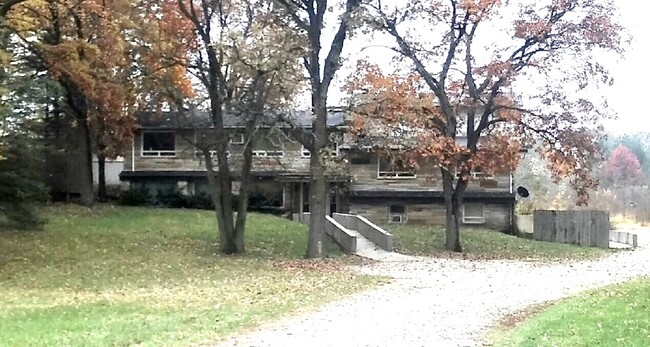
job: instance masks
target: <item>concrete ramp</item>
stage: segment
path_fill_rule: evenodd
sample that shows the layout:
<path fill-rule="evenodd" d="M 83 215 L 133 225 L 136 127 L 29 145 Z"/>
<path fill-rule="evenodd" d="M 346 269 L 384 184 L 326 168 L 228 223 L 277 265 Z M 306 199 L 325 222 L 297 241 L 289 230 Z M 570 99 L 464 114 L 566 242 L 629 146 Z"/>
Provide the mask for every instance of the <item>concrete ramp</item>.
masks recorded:
<path fill-rule="evenodd" d="M 380 261 L 406 261 L 413 260 L 416 258 L 393 252 L 393 235 L 389 233 L 363 217 L 358 215 L 334 213 L 332 217 L 326 216 L 326 229 L 327 235 L 337 243 L 344 252 L 358 255 L 365 258 Z M 305 224 L 309 224 L 309 213 L 303 213 L 302 215 L 296 214 L 293 216 L 294 220 L 299 221 Z"/>
<path fill-rule="evenodd" d="M 412 257 L 397 253 L 393 251 L 393 235 L 371 222 L 367 219 L 359 215 L 334 213 L 332 217 L 350 233 L 356 237 L 356 250 L 355 254 L 367 258 L 380 261 L 405 261 L 415 259 Z"/>
<path fill-rule="evenodd" d="M 353 253 L 362 257 L 374 260 L 381 261 L 407 261 L 414 260 L 414 257 L 409 256 L 391 251 L 387 251 L 383 249 L 376 244 L 364 237 L 362 234 L 355 230 L 350 230 L 348 229 L 350 233 L 356 237 L 356 251 Z"/>

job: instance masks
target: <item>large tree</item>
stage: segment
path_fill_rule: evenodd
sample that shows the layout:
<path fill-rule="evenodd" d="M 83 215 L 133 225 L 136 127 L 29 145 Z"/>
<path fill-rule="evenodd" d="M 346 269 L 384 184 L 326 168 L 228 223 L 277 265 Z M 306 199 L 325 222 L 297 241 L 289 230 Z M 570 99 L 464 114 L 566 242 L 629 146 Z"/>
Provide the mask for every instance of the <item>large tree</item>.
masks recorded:
<path fill-rule="evenodd" d="M 181 36 L 177 41 L 185 44 L 191 54 L 163 55 L 159 59 L 168 66 L 179 66 L 194 77 L 197 82 L 192 93 L 170 88 L 166 94 L 169 101 L 175 106 L 182 118 L 194 119 L 193 109 L 204 110 L 208 115 L 207 123 L 193 124 L 198 135 L 185 140 L 201 151 L 215 211 L 220 239 L 220 251 L 227 254 L 245 252 L 244 235 L 247 217 L 248 199 L 252 180 L 251 171 L 255 136 L 261 125 L 272 125 L 275 112 L 286 110 L 286 106 L 297 92 L 301 83 L 299 57 L 301 49 L 301 38 L 279 25 L 272 13 L 272 5 L 265 1 L 257 0 L 228 1 L 222 0 L 171 0 L 163 2 L 163 6 L 172 10 L 173 15 L 160 18 L 159 24 L 162 30 L 172 32 L 177 31 Z M 244 147 L 240 161 L 230 157 L 229 141 L 233 135 L 229 117 L 243 127 Z M 235 180 L 240 183 L 236 195 L 233 190 Z"/>
<path fill-rule="evenodd" d="M 606 155 L 610 155 L 613 150 L 621 145 L 625 146 L 634 153 L 644 171 L 648 169 L 649 164 L 648 159 L 649 158 L 650 146 L 649 142 L 650 138 L 650 133 L 644 132 L 639 132 L 632 134 L 624 134 L 626 135 L 608 137 L 606 141 L 604 141 L 603 146 Z"/>
<path fill-rule="evenodd" d="M 53 88 L 51 81 L 45 76 L 34 75 L 32 70 L 24 64 L 13 64 L 5 67 L 6 76 L 0 80 L 0 89 L 2 93 L 0 100 L 0 152 L 0 215 L 4 215 L 11 223 L 20 228 L 30 229 L 38 226 L 43 222 L 38 213 L 38 205 L 44 201 L 47 195 L 47 191 L 42 181 L 41 171 L 43 159 L 45 155 L 45 148 L 41 132 L 43 105 L 48 97 L 46 90 Z"/>
<path fill-rule="evenodd" d="M 65 145 L 76 148 L 82 155 L 76 162 L 80 178 L 78 182 L 81 203 L 92 204 L 94 199 L 92 169 L 92 156 L 94 149 L 100 157 L 116 155 L 132 139 L 133 117 L 142 88 L 149 85 L 135 71 L 142 54 L 137 53 L 145 43 L 149 45 L 166 37 L 144 36 L 141 28 L 148 26 L 146 12 L 148 8 L 146 0 L 136 4 L 123 0 L 28 0 L 17 3 L 7 11 L 3 23 L 11 39 L 6 42 L 16 47 L 17 53 L 11 59 L 28 62 L 35 70 L 44 72 L 61 86 L 61 98 L 53 98 L 50 106 L 53 113 L 61 114 L 71 119 L 65 124 L 69 142 Z"/>
<path fill-rule="evenodd" d="M 314 115 L 311 130 L 308 132 L 297 129 L 294 135 L 301 144 L 312 153 L 310 159 L 310 194 L 309 199 L 310 213 L 309 236 L 306 257 L 313 258 L 322 256 L 322 245 L 326 227 L 327 195 L 328 186 L 324 162 L 330 140 L 327 130 L 327 118 L 328 112 L 327 105 L 329 88 L 341 64 L 341 56 L 346 39 L 354 26 L 353 19 L 361 4 L 362 0 L 346 0 L 342 6 L 338 2 L 334 5 L 326 0 L 275 0 L 281 5 L 280 18 L 288 18 L 288 26 L 305 37 L 307 42 L 307 48 L 302 58 L 311 89 L 311 109 Z M 323 32 L 326 26 L 325 15 L 331 12 L 337 13 L 338 17 L 334 36 L 326 51 L 322 49 Z"/>
<path fill-rule="evenodd" d="M 519 158 L 518 151 L 528 143 L 538 141 L 540 154 L 546 159 L 555 179 L 568 177 L 581 203 L 586 203 L 589 189 L 597 183 L 591 176 L 591 168 L 599 156 L 597 136 L 601 119 L 609 115 L 603 100 L 588 97 L 587 91 L 594 86 L 611 83 L 607 70 L 599 61 L 599 53 L 608 52 L 621 53 L 621 27 L 613 21 L 614 9 L 611 1 L 585 0 L 549 0 L 533 2 L 488 0 L 415 1 L 403 5 L 384 4 L 379 0 L 367 7 L 367 19 L 378 35 L 384 35 L 394 42 L 391 48 L 408 66 L 407 71 L 396 71 L 385 74 L 378 66 L 363 62 L 349 84 L 357 110 L 365 116 L 419 130 L 411 133 L 417 140 L 416 152 L 424 160 L 431 160 L 440 167 L 446 212 L 446 249 L 461 252 L 459 236 L 460 207 L 473 169 L 489 174 L 514 170 Z"/>

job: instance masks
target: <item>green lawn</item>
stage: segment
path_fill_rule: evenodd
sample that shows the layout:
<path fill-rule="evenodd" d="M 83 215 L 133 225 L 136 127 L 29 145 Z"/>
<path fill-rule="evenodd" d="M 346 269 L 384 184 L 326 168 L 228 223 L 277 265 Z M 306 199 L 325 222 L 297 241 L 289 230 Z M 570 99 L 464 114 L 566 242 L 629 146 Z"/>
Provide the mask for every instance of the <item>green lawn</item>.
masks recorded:
<path fill-rule="evenodd" d="M 209 341 L 300 309 L 309 309 L 348 294 L 376 286 L 380 279 L 359 276 L 343 269 L 340 264 L 348 259 L 316 261 L 301 260 L 306 248 L 307 227 L 281 218 L 254 214 L 250 216 L 246 237 L 248 254 L 241 256 L 222 256 L 217 253 L 214 215 L 207 211 L 112 207 L 100 206 L 91 210 L 79 207 L 58 205 L 47 210 L 48 223 L 43 231 L 26 232 L 0 230 L 0 344 L 4 346 L 96 346 L 133 345 L 152 346 L 185 345 Z M 330 243 L 328 249 L 335 257 L 340 255 Z"/>
<path fill-rule="evenodd" d="M 494 231 L 476 228 L 461 228 L 461 242 L 465 256 L 471 259 L 509 259 L 551 261 L 557 261 L 569 259 L 591 259 L 601 257 L 612 253 L 612 251 L 600 249 L 536 241 L 513 236 Z M 420 225 L 385 225 L 384 227 L 394 235 L 394 244 L 397 252 L 412 255 L 437 256 L 454 256 L 444 249 L 444 228 L 440 226 Z"/>
<path fill-rule="evenodd" d="M 520 346 L 541 347 L 564 346 L 568 347 L 579 346 L 628 346 L 633 347 L 650 345 L 650 277 L 625 284 L 612 286 L 583 294 L 579 296 L 561 301 L 551 306 L 532 318 L 520 324 L 511 330 L 496 332 L 493 337 L 494 346 L 501 347 Z"/>

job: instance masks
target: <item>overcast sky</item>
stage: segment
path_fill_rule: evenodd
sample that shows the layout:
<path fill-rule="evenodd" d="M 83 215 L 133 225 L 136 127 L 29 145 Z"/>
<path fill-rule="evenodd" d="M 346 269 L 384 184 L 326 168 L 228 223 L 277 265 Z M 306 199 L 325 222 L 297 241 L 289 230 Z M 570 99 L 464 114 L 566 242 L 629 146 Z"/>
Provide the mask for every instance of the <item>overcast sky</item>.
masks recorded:
<path fill-rule="evenodd" d="M 618 0 L 619 11 L 618 15 L 621 23 L 625 26 L 632 37 L 632 41 L 623 58 L 602 57 L 610 68 L 615 81 L 615 85 L 597 93 L 605 95 L 612 110 L 618 114 L 618 120 L 605 123 L 607 132 L 613 134 L 619 134 L 643 131 L 650 131 L 650 114 L 647 114 L 649 107 L 645 106 L 645 101 L 650 98 L 650 66 L 646 65 L 650 58 L 650 34 L 648 34 L 647 15 L 650 11 L 650 3 L 644 1 Z M 343 95 L 340 91 L 341 83 L 352 71 L 357 60 L 370 55 L 374 61 L 381 65 L 389 64 L 391 52 L 384 48 L 376 47 L 382 42 L 369 41 L 367 37 L 356 36 L 345 45 L 344 55 L 347 61 L 339 72 L 330 94 L 330 105 L 338 105 Z"/>
<path fill-rule="evenodd" d="M 619 7 L 622 22 L 633 36 L 633 40 L 625 55 L 624 59 L 615 63 L 612 72 L 616 83 L 611 89 L 611 93 L 608 99 L 611 107 L 619 113 L 619 119 L 606 125 L 615 133 L 622 133 L 644 131 L 650 131 L 650 116 L 645 102 L 650 96 L 649 90 L 650 78 L 650 66 L 648 66 L 650 49 L 650 38 L 646 14 L 650 9 L 650 3 L 643 1 L 621 0 L 616 2 Z"/>

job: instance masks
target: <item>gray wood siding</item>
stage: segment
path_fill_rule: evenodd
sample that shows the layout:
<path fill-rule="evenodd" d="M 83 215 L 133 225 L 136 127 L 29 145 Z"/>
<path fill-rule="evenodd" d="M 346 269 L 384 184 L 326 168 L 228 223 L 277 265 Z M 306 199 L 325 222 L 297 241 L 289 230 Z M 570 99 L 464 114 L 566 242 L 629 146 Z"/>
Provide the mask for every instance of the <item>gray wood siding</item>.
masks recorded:
<path fill-rule="evenodd" d="M 406 206 L 406 224 L 420 224 L 445 225 L 445 208 L 443 204 L 402 204 Z M 484 204 L 484 214 L 485 222 L 481 224 L 465 224 L 469 226 L 485 227 L 496 230 L 505 230 L 509 229 L 510 223 L 510 207 L 506 204 Z M 355 214 L 359 214 L 374 222 L 382 224 L 389 222 L 389 204 L 382 203 L 374 204 L 366 204 L 350 203 L 350 213 Z"/>
<path fill-rule="evenodd" d="M 194 139 L 193 130 L 176 130 L 175 141 L 176 153 L 175 157 L 152 157 L 142 156 L 142 132 L 138 131 L 135 136 L 134 143 L 134 152 L 129 149 L 125 157 L 125 171 L 133 171 L 132 162 L 132 157 L 134 153 L 135 171 L 198 171 L 205 170 L 203 157 L 196 155 L 196 149 L 185 138 Z M 309 173 L 309 158 L 301 156 L 301 144 L 283 138 L 283 157 L 253 157 L 253 171 L 282 171 L 304 173 Z M 233 170 L 237 170 L 241 165 L 243 158 L 242 152 L 244 147 L 243 145 L 230 144 L 230 157 L 229 157 Z"/>
<path fill-rule="evenodd" d="M 438 167 L 429 163 L 422 164 L 416 174 L 416 178 L 398 178 L 392 179 L 378 178 L 378 160 L 376 155 L 373 155 L 369 164 L 350 164 L 350 173 L 352 177 L 352 190 L 413 191 L 442 191 L 442 183 L 441 174 Z M 475 180 L 470 181 L 466 191 L 495 192 L 510 192 L 510 174 L 503 174 L 501 175 L 495 175 L 493 179 Z"/>

